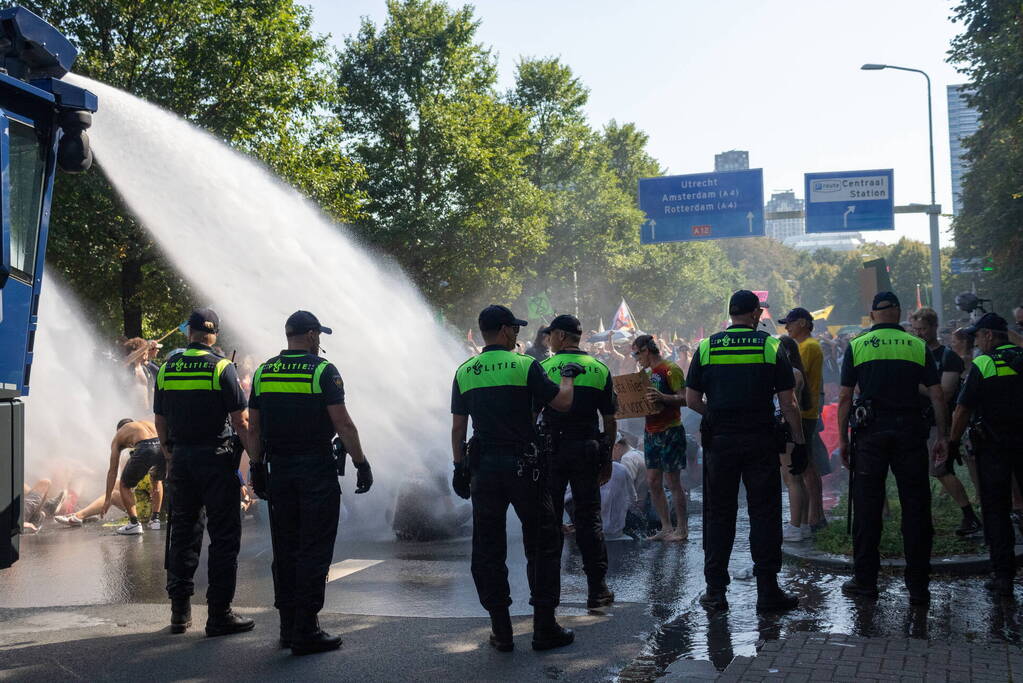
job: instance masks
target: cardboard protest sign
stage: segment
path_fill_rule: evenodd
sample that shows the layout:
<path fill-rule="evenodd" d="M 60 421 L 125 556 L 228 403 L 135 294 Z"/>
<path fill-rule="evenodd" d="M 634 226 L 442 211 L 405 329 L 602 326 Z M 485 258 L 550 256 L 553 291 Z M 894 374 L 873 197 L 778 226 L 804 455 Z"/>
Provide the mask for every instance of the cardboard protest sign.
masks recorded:
<path fill-rule="evenodd" d="M 658 413 L 661 410 L 646 397 L 646 390 L 652 386 L 648 374 L 644 372 L 638 372 L 629 374 L 612 377 L 613 385 L 618 398 L 618 411 L 615 415 L 616 419 L 621 419 L 646 416 Z"/>

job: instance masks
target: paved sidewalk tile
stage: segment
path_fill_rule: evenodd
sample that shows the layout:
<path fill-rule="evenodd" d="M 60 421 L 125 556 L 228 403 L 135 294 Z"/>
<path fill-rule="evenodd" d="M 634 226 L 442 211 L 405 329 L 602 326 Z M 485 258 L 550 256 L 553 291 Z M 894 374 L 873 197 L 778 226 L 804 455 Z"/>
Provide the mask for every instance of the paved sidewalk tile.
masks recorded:
<path fill-rule="evenodd" d="M 788 683 L 826 680 L 839 682 L 888 681 L 903 683 L 948 683 L 962 681 L 1007 681 L 1023 679 L 1023 648 L 1010 644 L 958 644 L 901 637 L 875 638 L 803 632 L 792 634 L 786 638 L 762 643 L 755 657 L 737 657 L 715 677 L 710 670 L 693 661 L 673 664 L 669 669 L 667 680 L 715 680 L 725 683 L 736 681 L 784 681 Z"/>

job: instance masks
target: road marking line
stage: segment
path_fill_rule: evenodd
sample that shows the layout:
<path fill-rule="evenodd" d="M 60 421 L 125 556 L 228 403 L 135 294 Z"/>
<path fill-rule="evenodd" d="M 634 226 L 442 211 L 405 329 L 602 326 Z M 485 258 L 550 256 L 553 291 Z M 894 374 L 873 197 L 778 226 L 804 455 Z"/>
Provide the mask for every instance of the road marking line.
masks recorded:
<path fill-rule="evenodd" d="M 328 574 L 327 581 L 328 583 L 371 567 L 383 562 L 383 560 L 348 559 L 331 565 Z"/>

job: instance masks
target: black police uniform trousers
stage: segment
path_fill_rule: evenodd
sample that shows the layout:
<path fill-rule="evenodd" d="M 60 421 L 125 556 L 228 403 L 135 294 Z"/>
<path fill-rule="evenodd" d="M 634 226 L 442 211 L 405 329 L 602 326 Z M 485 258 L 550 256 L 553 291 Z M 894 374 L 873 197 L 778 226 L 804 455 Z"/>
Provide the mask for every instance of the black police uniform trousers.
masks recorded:
<path fill-rule="evenodd" d="M 275 591 L 275 608 L 284 611 L 293 610 L 296 615 L 313 616 L 323 608 L 326 581 L 333 554 L 340 513 L 340 490 L 335 463 L 329 450 L 318 454 L 288 455 L 272 453 L 270 457 L 269 490 L 274 548 L 273 572 Z"/>
<path fill-rule="evenodd" d="M 723 588 L 729 584 L 728 564 L 735 538 L 740 478 L 746 487 L 750 533 L 750 549 L 756 576 L 774 576 L 780 571 L 782 560 L 782 513 L 780 461 L 772 431 L 766 429 L 747 433 L 711 433 L 709 448 L 705 439 L 704 476 L 704 573 L 707 586 L 714 589 Z"/>
<path fill-rule="evenodd" d="M 557 607 L 560 599 L 560 572 L 561 534 L 560 525 L 555 517 L 550 494 L 543 476 L 534 477 L 534 470 L 527 468 L 517 471 L 517 452 L 511 449 L 489 448 L 483 444 L 478 464 L 474 465 L 471 478 L 471 498 L 473 509 L 473 536 L 471 570 L 481 604 L 487 610 L 507 608 L 511 603 L 507 564 L 506 516 L 509 504 L 513 507 L 522 525 L 523 542 L 527 563 L 527 576 L 531 594 L 530 604 L 539 607 Z"/>
<path fill-rule="evenodd" d="M 1013 578 L 1016 572 L 1015 543 L 1014 531 L 1011 516 L 1011 491 L 1013 474 L 1019 482 L 1023 482 L 1023 443 L 1014 443 L 975 439 L 973 444 L 976 460 L 981 505 L 983 517 L 985 539 L 989 547 L 992 572 L 997 576 Z"/>
<path fill-rule="evenodd" d="M 241 532 L 240 487 L 235 460 L 229 448 L 220 446 L 176 444 L 173 449 L 168 484 L 170 496 L 170 524 L 166 563 L 167 571 L 167 593 L 172 599 L 190 597 L 194 592 L 193 578 L 198 565 L 204 530 L 207 526 L 211 542 L 208 549 L 208 576 L 207 603 L 213 607 L 222 608 L 229 606 L 234 597 Z"/>
<path fill-rule="evenodd" d="M 594 440 L 573 440 L 558 438 L 550 463 L 548 479 L 555 519 L 559 522 L 563 519 L 564 501 L 567 486 L 571 486 L 574 510 L 573 517 L 576 538 L 582 557 L 584 570 L 591 586 L 598 585 L 606 578 L 608 563 L 601 516 L 599 477 L 599 444 Z M 564 534 L 558 534 L 563 548 Z"/>
<path fill-rule="evenodd" d="M 895 476 L 902 512 L 901 530 L 906 561 L 905 581 L 908 588 L 926 588 L 929 582 L 931 553 L 933 536 L 926 423 L 917 415 L 899 416 L 876 416 L 874 423 L 859 430 L 855 436 L 855 449 L 851 486 L 853 510 L 854 572 L 858 584 L 876 586 L 880 564 L 879 547 L 882 530 L 882 517 L 886 491 L 886 480 L 889 467 Z"/>

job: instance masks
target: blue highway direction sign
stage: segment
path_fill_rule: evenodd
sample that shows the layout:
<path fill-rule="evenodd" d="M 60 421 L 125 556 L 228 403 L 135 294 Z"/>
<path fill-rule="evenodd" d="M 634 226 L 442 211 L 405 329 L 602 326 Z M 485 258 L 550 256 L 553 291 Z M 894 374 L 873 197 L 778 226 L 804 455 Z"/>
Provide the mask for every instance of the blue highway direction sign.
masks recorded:
<path fill-rule="evenodd" d="M 894 229 L 893 169 L 886 169 L 805 174 L 805 228 L 807 233 L 822 233 Z"/>
<path fill-rule="evenodd" d="M 757 236 L 765 235 L 762 168 L 736 171 L 644 178 L 639 180 L 639 193 L 640 207 L 648 217 L 641 229 L 642 244 Z"/>

